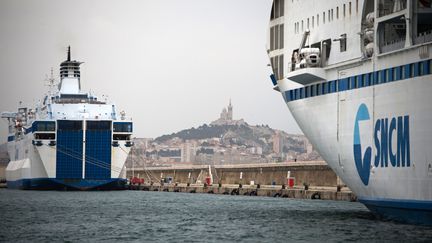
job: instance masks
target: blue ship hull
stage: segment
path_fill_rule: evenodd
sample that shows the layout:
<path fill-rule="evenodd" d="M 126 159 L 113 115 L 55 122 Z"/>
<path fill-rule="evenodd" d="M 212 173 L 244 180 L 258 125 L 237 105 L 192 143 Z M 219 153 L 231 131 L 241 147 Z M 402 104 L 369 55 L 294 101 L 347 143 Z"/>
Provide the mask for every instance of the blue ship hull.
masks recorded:
<path fill-rule="evenodd" d="M 119 178 L 113 179 L 98 180 L 80 179 L 64 179 L 42 178 L 36 179 L 25 179 L 14 181 L 7 181 L 7 187 L 12 189 L 35 190 L 78 190 L 82 191 L 89 190 L 122 190 L 126 189 L 127 180 Z"/>
<path fill-rule="evenodd" d="M 364 204 L 367 208 L 379 217 L 385 219 L 414 224 L 427 225 L 432 225 L 432 201 L 405 200 L 367 199 L 359 199 L 360 202 Z"/>

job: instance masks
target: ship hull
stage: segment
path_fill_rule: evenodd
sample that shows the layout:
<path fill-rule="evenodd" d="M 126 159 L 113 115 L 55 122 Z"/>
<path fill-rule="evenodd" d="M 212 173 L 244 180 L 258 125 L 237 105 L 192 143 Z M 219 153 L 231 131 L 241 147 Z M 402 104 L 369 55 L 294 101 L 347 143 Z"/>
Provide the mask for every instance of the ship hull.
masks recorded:
<path fill-rule="evenodd" d="M 126 182 L 127 184 L 125 162 L 130 150 L 125 141 L 118 141 L 116 146 L 112 146 L 111 131 L 104 132 L 80 131 L 76 132 L 79 136 L 70 132 L 65 134 L 61 131 L 57 131 L 56 135 L 57 139 L 54 144 L 52 141 L 43 141 L 35 142 L 33 133 L 29 127 L 27 134 L 20 141 L 10 141 L 8 144 L 8 152 L 11 159 L 6 169 L 6 177 L 7 187 L 12 189 L 35 190 L 119 190 L 126 189 Z M 83 137 L 84 133 L 86 137 L 85 143 Z"/>
<path fill-rule="evenodd" d="M 415 223 L 432 225 L 432 127 L 430 121 L 432 121 L 432 79 L 430 75 L 411 78 L 331 93 L 287 102 L 288 107 L 302 130 L 329 165 L 337 174 L 369 209 L 381 217 Z"/>
<path fill-rule="evenodd" d="M 87 180 L 83 179 L 73 180 L 63 180 L 48 178 L 38 178 L 36 179 L 22 179 L 14 181 L 7 181 L 7 187 L 11 189 L 32 190 L 77 190 L 81 191 L 94 190 L 122 190 L 126 189 L 127 180 L 119 178 L 115 179 L 101 180 Z"/>

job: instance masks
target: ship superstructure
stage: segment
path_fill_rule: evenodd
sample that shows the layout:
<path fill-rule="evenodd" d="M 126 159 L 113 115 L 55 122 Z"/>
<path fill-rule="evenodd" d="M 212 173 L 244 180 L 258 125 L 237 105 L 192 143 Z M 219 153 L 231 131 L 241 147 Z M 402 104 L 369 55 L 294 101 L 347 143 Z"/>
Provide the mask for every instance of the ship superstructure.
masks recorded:
<path fill-rule="evenodd" d="M 309 0 L 275 0 L 273 4 L 268 35 L 268 51 L 273 72 L 271 76 L 275 90 L 279 91 L 301 129 L 328 164 L 355 193 L 361 202 L 378 215 L 410 222 L 432 224 L 432 127 L 432 60 L 432 8 L 430 0 L 337 0 L 331 1 Z"/>
<path fill-rule="evenodd" d="M 53 76 L 49 80 L 50 90 L 43 100 L 33 108 L 25 107 L 20 107 L 17 112 L 3 112 L 1 116 L 9 121 L 8 152 L 11 160 L 6 169 L 7 188 L 34 189 L 72 189 L 79 190 L 102 189 L 123 189 L 126 183 L 126 176 L 125 161 L 133 144 L 131 140 L 133 125 L 131 119 L 126 117 L 124 112 L 118 112 L 115 105 L 100 99 L 93 94 L 81 90 L 80 62 L 72 60 L 69 46 L 67 60 L 60 64 L 60 81 L 57 85 Z"/>

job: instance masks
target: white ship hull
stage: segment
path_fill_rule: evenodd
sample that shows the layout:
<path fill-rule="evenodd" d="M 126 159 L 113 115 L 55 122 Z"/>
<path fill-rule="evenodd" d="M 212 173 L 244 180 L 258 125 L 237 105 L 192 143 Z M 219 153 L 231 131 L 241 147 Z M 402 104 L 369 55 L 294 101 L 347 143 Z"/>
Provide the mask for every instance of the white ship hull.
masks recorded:
<path fill-rule="evenodd" d="M 8 164 L 6 171 L 6 179 L 8 188 L 17 189 L 24 189 L 49 190 L 53 189 L 62 190 L 81 190 L 104 189 L 114 190 L 117 189 L 124 189 L 127 181 L 126 176 L 126 169 L 125 162 L 131 147 L 125 146 L 126 142 L 119 142 L 119 146 L 111 148 L 111 164 L 108 169 L 105 165 L 99 165 L 100 170 L 107 170 L 111 172 L 109 178 L 85 178 L 85 168 L 86 164 L 95 164 L 95 158 L 87 158 L 87 162 L 82 163 L 84 177 L 80 178 L 57 178 L 57 155 L 58 151 L 56 145 L 51 145 L 46 140 L 37 145 L 33 144 L 33 133 L 29 133 L 24 140 L 16 142 L 13 141 L 8 143 L 8 152 L 12 160 Z"/>
<path fill-rule="evenodd" d="M 353 191 L 364 204 L 373 210 L 409 210 L 408 214 L 418 212 L 425 217 L 432 217 L 432 150 L 430 146 L 432 142 L 432 76 L 426 76 L 335 93 L 288 102 L 288 106 L 294 117 L 304 133 L 329 165 Z M 354 135 L 357 115 L 359 108 L 362 104 L 366 105 L 370 118 L 358 122 L 360 132 L 362 162 L 365 169 L 363 176 L 357 167 L 354 156 Z M 404 122 L 403 126 L 409 126 L 409 134 L 407 147 L 398 146 L 398 129 L 405 129 L 398 127 L 397 122 L 395 128 L 390 129 L 391 120 L 399 117 L 408 117 L 409 125 Z M 381 134 L 382 130 L 381 125 L 382 119 L 387 119 L 388 125 L 386 138 L 382 139 Z M 371 148 L 371 157 L 370 164 L 365 163 L 365 155 L 367 148 Z M 387 143 L 387 159 L 383 158 L 383 143 Z M 405 164 L 402 164 L 402 149 L 405 149 Z M 378 119 L 380 124 L 376 127 Z M 399 216 L 400 212 L 393 216 Z"/>
<path fill-rule="evenodd" d="M 273 4 L 268 35 L 268 52 L 272 68 L 272 81 L 275 89 L 281 92 L 286 103 L 301 129 L 328 164 L 368 208 L 379 215 L 388 218 L 417 223 L 432 224 L 432 66 L 432 25 L 430 21 L 432 14 L 432 3 L 428 1 L 394 0 L 319 1 L 315 0 L 293 1 L 275 0 Z"/>

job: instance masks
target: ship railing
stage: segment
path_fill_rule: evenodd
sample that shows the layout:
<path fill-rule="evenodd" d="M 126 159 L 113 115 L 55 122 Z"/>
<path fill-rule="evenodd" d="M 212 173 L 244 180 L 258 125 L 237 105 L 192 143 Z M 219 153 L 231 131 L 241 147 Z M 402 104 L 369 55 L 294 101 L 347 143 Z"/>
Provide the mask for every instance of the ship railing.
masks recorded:
<path fill-rule="evenodd" d="M 400 39 L 385 43 L 385 44 L 380 45 L 380 49 L 381 53 L 384 53 L 393 51 L 401 49 L 405 46 L 405 38 L 401 38 L 403 39 Z"/>
<path fill-rule="evenodd" d="M 414 44 L 420 44 L 430 42 L 432 41 L 432 30 L 428 30 L 428 31 L 420 33 L 414 38 Z"/>

